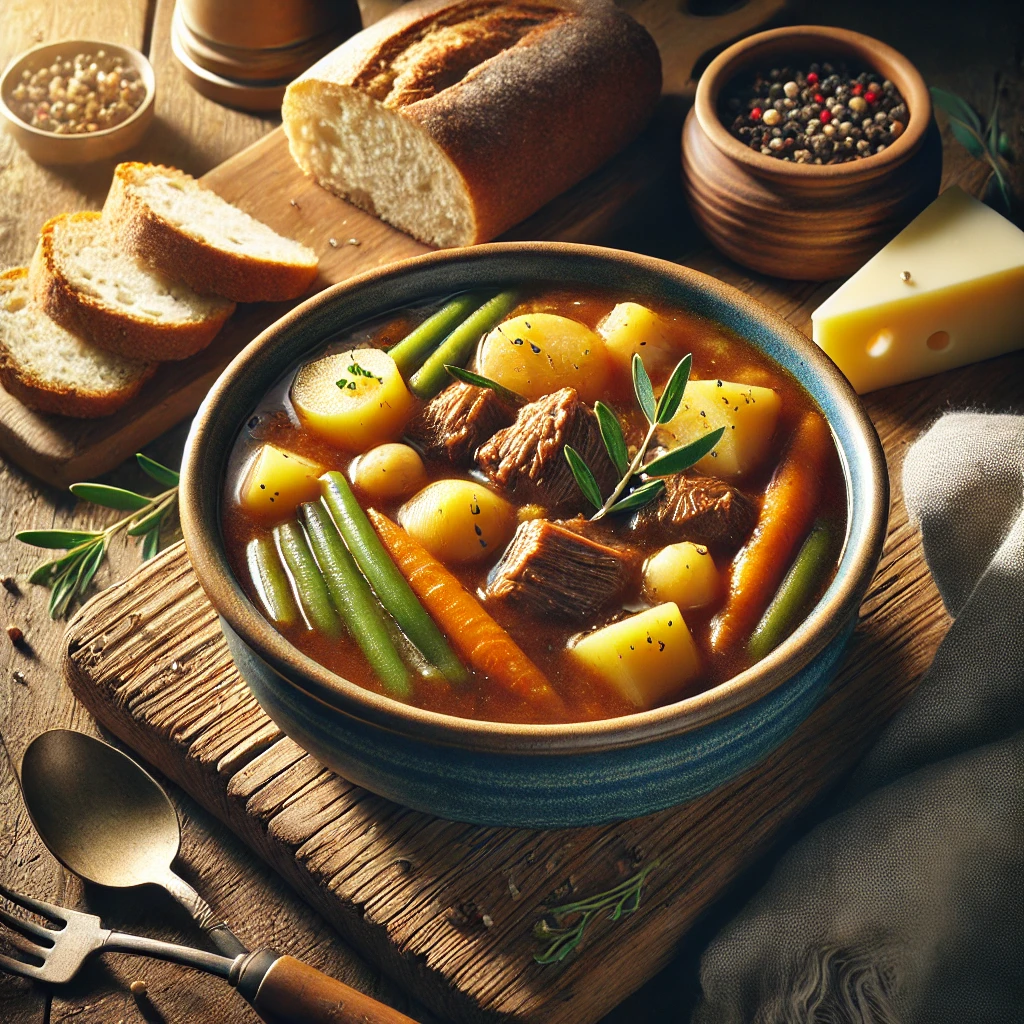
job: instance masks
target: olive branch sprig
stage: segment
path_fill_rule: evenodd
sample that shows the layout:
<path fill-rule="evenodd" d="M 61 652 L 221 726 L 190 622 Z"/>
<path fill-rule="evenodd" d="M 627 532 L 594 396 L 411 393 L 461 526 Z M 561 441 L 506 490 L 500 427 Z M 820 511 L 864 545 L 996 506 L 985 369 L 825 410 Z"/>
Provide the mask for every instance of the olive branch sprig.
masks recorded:
<path fill-rule="evenodd" d="M 639 909 L 642 888 L 649 873 L 659 866 L 660 861 L 656 860 L 611 889 L 579 901 L 551 908 L 534 926 L 534 937 L 548 945 L 533 957 L 538 964 L 550 964 L 560 962 L 579 945 L 590 922 L 605 910 L 609 911 L 607 919 L 613 922 Z M 574 919 L 572 924 L 567 924 L 565 919 Z"/>
<path fill-rule="evenodd" d="M 997 80 L 993 106 L 988 119 L 984 124 L 975 109 L 958 95 L 938 87 L 931 87 L 930 91 L 934 104 L 947 114 L 951 131 L 955 139 L 976 159 L 985 161 L 991 169 L 990 182 L 1003 214 L 1011 218 L 1014 211 L 1013 192 L 1009 179 L 1007 162 L 1012 156 L 1012 149 L 1007 132 L 999 126 L 1000 87 Z"/>
<path fill-rule="evenodd" d="M 101 506 L 130 513 L 102 530 L 45 529 L 21 531 L 15 535 L 19 541 L 40 548 L 65 549 L 64 555 L 35 567 L 29 578 L 29 583 L 50 586 L 49 614 L 54 620 L 63 617 L 75 599 L 84 595 L 103 561 L 112 538 L 123 529 L 130 536 L 142 538 L 142 556 L 147 560 L 159 552 L 161 528 L 177 506 L 179 473 L 140 453 L 135 455 L 140 467 L 149 477 L 168 488 L 152 498 L 123 488 L 97 483 L 73 483 L 69 489 L 76 497 Z"/>
<path fill-rule="evenodd" d="M 630 459 L 621 423 L 611 408 L 599 401 L 594 406 L 602 439 L 612 463 L 620 475 L 620 480 L 607 498 L 603 499 L 597 479 L 582 457 L 572 446 L 565 445 L 564 452 L 577 484 L 586 498 L 598 510 L 590 519 L 596 522 L 607 515 L 637 510 L 657 498 L 666 486 L 662 477 L 683 472 L 714 449 L 724 432 L 724 428 L 719 428 L 688 444 L 674 449 L 644 465 L 644 460 L 658 427 L 667 423 L 675 416 L 683 397 L 692 366 L 692 355 L 688 354 L 675 367 L 660 397 L 656 399 L 650 378 L 639 355 L 634 353 L 631 367 L 635 396 L 649 428 L 634 456 Z"/>

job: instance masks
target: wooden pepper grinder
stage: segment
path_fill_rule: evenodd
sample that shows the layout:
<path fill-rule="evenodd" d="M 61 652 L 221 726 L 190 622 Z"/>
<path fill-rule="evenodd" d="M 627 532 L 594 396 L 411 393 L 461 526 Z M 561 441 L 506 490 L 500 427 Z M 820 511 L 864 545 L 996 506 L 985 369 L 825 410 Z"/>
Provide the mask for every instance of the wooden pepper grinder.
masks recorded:
<path fill-rule="evenodd" d="M 201 94 L 226 105 L 251 111 L 267 111 L 279 109 L 288 82 L 363 27 L 357 0 L 177 0 L 172 23 L 172 49 L 190 82 Z"/>

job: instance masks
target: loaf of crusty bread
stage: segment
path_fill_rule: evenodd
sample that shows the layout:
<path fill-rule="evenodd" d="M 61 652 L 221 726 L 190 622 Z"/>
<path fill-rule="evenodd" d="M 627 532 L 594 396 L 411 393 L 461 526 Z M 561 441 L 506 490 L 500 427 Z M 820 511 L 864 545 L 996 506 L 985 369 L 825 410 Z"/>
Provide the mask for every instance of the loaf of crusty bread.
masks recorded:
<path fill-rule="evenodd" d="M 491 240 L 596 169 L 631 140 L 649 119 L 660 93 L 661 69 L 657 47 L 645 29 L 607 0 L 414 0 L 344 43 L 288 85 L 282 112 L 291 151 L 299 166 L 323 186 L 423 241 L 445 247 Z"/>
<path fill-rule="evenodd" d="M 312 285 L 318 271 L 318 258 L 310 248 L 280 234 L 228 202 L 183 171 L 167 166 L 128 162 L 117 165 L 103 211 L 104 224 L 120 246 L 170 278 L 185 283 L 202 295 L 219 295 L 236 302 L 281 301 L 298 298 Z"/>
<path fill-rule="evenodd" d="M 105 230 L 100 212 L 82 212 L 57 216 L 44 224 L 28 275 L 34 302 L 55 322 L 107 350 L 129 358 L 161 361 L 188 358 L 209 344 L 236 307 L 232 301 L 198 294 L 186 285 L 173 280 L 136 257 L 122 251 Z"/>
<path fill-rule="evenodd" d="M 76 417 L 94 418 L 111 414 L 131 399 L 156 370 L 156 364 L 113 354 L 66 330 L 50 319 L 31 301 L 27 267 L 0 272 L 0 384 L 23 404 L 44 412 Z"/>

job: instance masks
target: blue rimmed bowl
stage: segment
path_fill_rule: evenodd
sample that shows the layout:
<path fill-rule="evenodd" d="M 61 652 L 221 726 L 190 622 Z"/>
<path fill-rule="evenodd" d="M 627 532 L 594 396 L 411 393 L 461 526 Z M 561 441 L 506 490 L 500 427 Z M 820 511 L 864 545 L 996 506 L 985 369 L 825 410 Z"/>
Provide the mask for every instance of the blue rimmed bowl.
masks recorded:
<path fill-rule="evenodd" d="M 876 433 L 853 390 L 834 364 L 798 331 L 771 310 L 737 290 L 701 273 L 637 254 L 563 243 L 515 242 L 433 253 L 374 271 L 319 293 L 262 333 L 225 369 L 199 410 L 187 442 L 181 482 L 181 513 L 186 546 L 199 580 L 218 613 L 234 660 L 261 705 L 286 734 L 345 778 L 404 805 L 452 819 L 481 824 L 532 827 L 576 826 L 644 815 L 708 792 L 758 762 L 788 737 L 817 704 L 837 670 L 882 550 L 890 499 L 884 457 Z M 726 326 L 767 354 L 802 383 L 830 423 L 844 468 L 848 498 L 847 533 L 836 575 L 824 595 L 793 634 L 760 663 L 712 689 L 668 706 L 619 718 L 566 725 L 521 725 L 469 720 L 418 709 L 368 691 L 330 671 L 297 650 L 266 621 L 246 595 L 230 568 L 221 532 L 221 501 L 228 454 L 252 409 L 291 366 L 315 353 L 328 339 L 365 320 L 457 290 L 552 282 L 609 289 L 688 309 Z"/>

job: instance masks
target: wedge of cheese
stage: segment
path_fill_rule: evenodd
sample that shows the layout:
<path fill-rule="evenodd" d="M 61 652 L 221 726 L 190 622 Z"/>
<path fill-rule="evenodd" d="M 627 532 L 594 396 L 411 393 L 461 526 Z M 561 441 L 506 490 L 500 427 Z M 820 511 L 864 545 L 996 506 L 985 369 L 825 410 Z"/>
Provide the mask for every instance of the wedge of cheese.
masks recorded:
<path fill-rule="evenodd" d="M 954 186 L 944 193 L 832 295 L 812 315 L 814 341 L 834 360 L 860 394 L 1009 352 L 1024 345 L 1024 233 L 999 214 Z"/>

